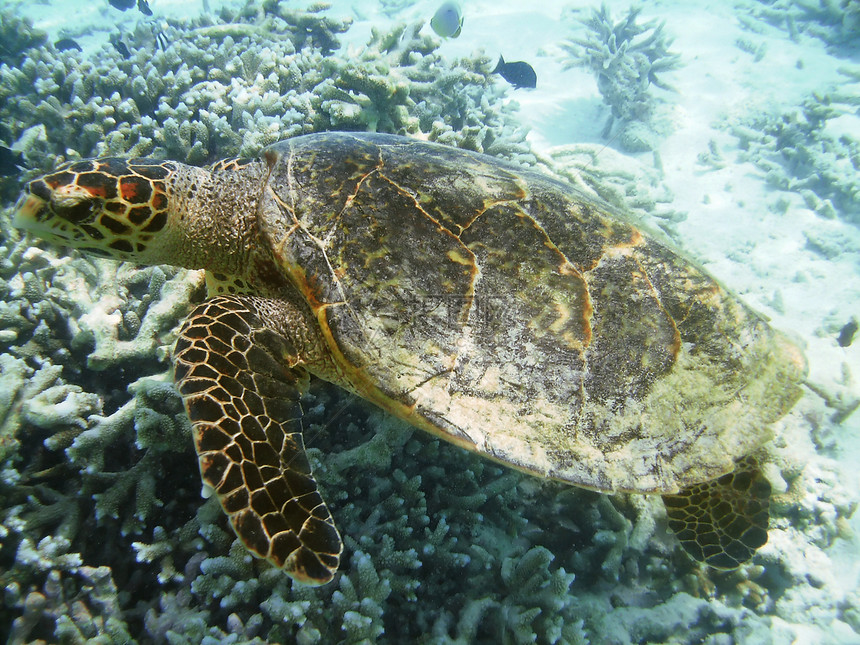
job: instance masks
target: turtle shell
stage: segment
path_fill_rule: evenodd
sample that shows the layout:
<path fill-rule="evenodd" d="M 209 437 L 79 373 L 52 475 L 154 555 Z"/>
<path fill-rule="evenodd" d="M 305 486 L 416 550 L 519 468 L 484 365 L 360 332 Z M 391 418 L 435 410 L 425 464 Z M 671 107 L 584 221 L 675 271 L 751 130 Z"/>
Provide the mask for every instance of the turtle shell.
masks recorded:
<path fill-rule="evenodd" d="M 327 342 L 335 368 L 321 374 L 415 425 L 462 446 L 527 471 L 601 491 L 669 492 L 720 476 L 770 437 L 770 425 L 795 402 L 806 366 L 800 352 L 698 266 L 655 237 L 644 233 L 604 204 L 566 184 L 483 155 L 392 135 L 329 133 L 291 139 L 267 149 L 271 171 L 260 219 L 276 262 L 306 300 Z"/>

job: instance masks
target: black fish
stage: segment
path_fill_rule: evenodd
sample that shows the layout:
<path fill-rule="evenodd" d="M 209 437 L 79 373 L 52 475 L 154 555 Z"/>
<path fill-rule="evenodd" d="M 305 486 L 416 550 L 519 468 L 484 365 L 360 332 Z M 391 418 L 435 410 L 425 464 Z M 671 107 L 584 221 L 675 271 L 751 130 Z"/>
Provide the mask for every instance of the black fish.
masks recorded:
<path fill-rule="evenodd" d="M 0 146 L 0 176 L 11 176 L 19 173 L 22 169 L 26 169 L 21 151 L 16 151 L 4 146 Z"/>
<path fill-rule="evenodd" d="M 137 5 L 138 9 L 146 16 L 151 16 L 153 12 L 152 11 L 149 6 L 147 0 L 138 0 Z"/>
<path fill-rule="evenodd" d="M 505 62 L 501 55 L 496 67 L 491 73 L 498 73 L 506 80 L 513 85 L 515 89 L 520 88 L 535 88 L 537 80 L 536 72 L 531 65 L 523 61 Z"/>
<path fill-rule="evenodd" d="M 76 50 L 80 52 L 82 50 L 79 44 L 74 40 L 70 38 L 64 38 L 59 40 L 54 43 L 54 47 L 59 51 Z"/>
<path fill-rule="evenodd" d="M 117 39 L 111 41 L 111 42 L 119 53 L 125 58 L 127 59 L 131 57 L 131 52 L 122 40 Z"/>
<path fill-rule="evenodd" d="M 842 347 L 846 347 L 850 346 L 858 329 L 858 323 L 856 319 L 852 318 L 849 322 L 844 325 L 841 329 L 837 339 L 838 344 Z"/>

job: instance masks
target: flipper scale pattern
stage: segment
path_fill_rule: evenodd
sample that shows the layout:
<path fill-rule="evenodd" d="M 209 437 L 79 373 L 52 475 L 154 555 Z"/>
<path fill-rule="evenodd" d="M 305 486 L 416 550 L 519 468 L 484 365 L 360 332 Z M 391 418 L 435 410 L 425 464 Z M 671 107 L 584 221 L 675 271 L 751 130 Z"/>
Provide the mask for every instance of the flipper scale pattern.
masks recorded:
<path fill-rule="evenodd" d="M 753 456 L 746 456 L 739 460 L 734 471 L 714 480 L 693 485 L 671 495 L 664 495 L 663 500 L 666 507 L 669 527 L 674 531 L 685 550 L 696 560 L 718 569 L 733 569 L 751 560 L 757 550 L 767 542 L 771 487 Z"/>
<path fill-rule="evenodd" d="M 302 433 L 300 397 L 308 375 L 298 366 L 301 362 L 289 340 L 265 324 L 266 300 L 248 296 L 217 296 L 198 306 L 184 323 L 174 353 L 175 380 L 191 419 L 202 479 L 214 489 L 238 536 L 250 551 L 284 569 L 297 580 L 318 586 L 331 580 L 338 566 L 343 545 L 330 513 L 320 495 L 305 452 Z"/>

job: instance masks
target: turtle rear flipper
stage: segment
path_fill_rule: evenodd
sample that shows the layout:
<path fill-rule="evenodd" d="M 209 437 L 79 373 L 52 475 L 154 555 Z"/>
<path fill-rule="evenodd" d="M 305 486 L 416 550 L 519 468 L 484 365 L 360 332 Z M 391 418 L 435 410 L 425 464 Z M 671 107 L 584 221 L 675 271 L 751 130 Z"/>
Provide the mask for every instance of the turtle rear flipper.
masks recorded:
<path fill-rule="evenodd" d="M 280 567 L 298 581 L 318 585 L 331 580 L 338 566 L 342 543 L 330 514 L 317 489 L 303 445 L 300 396 L 308 375 L 299 367 L 292 367 L 302 362 L 292 342 L 265 324 L 266 312 L 283 308 L 286 303 L 245 296 L 218 296 L 198 306 L 183 324 L 174 354 L 175 378 L 192 423 L 202 479 L 214 489 L 237 534 L 250 551 Z"/>
<path fill-rule="evenodd" d="M 675 494 L 663 495 L 669 526 L 677 536 L 683 547 L 694 559 L 719 569 L 734 569 L 751 559 L 757 549 L 766 544 L 769 516 L 770 485 L 753 458 L 747 457 L 738 461 L 736 470 L 717 479 L 688 487 Z"/>

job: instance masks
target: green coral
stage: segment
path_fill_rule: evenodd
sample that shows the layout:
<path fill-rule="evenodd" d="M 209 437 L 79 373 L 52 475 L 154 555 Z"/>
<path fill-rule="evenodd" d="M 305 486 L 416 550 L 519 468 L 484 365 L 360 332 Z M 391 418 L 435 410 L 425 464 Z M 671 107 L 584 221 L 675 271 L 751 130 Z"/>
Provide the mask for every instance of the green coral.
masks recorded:
<path fill-rule="evenodd" d="M 757 587 L 750 577 L 716 577 L 714 590 L 661 527 L 657 500 L 639 496 L 607 497 L 518 474 L 428 436 L 323 382 L 315 382 L 304 400 L 306 439 L 315 472 L 347 543 L 343 566 L 332 584 L 319 588 L 302 587 L 263 561 L 253 559 L 228 527 L 215 497 L 201 503 L 199 473 L 180 399 L 163 373 L 129 382 L 132 399 L 107 398 L 105 414 L 90 415 L 83 431 L 73 422 L 63 443 L 38 427 L 18 436 L 32 446 L 42 441 L 47 449 L 20 451 L 15 469 L 6 466 L 0 513 L 0 558 L 8 602 L 1 616 L 23 639 L 54 641 L 78 633 L 87 638 L 123 638 L 123 642 L 482 643 L 692 642 L 718 632 L 737 639 L 767 633 L 769 608 L 783 588 L 801 584 L 802 571 L 784 571 L 773 561 Z M 815 534 L 828 511 L 822 491 L 804 488 L 797 500 L 778 508 L 777 519 L 806 512 L 806 530 Z M 138 306 L 149 295 L 164 297 L 156 274 L 120 271 L 113 273 L 92 271 L 90 278 L 122 279 Z M 47 252 L 40 252 L 21 268 L 51 276 Z M 21 482 L 50 467 L 59 468 L 63 479 Z M 107 537 L 93 550 L 84 527 L 94 527 Z M 811 471 L 803 486 L 823 481 L 835 491 L 838 483 Z M 103 583 L 92 585 L 86 566 L 105 569 Z M 61 583 L 74 608 L 54 597 Z M 786 614 L 800 601 L 794 596 L 780 605 Z M 68 271 L 93 267 L 76 261 L 63 268 Z M 77 362 L 87 384 L 87 360 Z M 124 360 L 141 368 L 140 357 Z M 808 612 L 825 606 L 821 598 Z M 689 597 L 711 593 L 712 600 Z M 745 606 L 762 607 L 758 616 Z M 111 602 L 100 606 L 102 592 Z"/>

